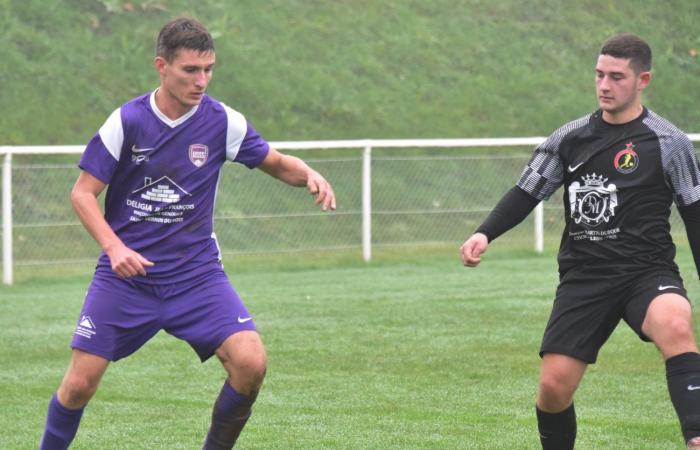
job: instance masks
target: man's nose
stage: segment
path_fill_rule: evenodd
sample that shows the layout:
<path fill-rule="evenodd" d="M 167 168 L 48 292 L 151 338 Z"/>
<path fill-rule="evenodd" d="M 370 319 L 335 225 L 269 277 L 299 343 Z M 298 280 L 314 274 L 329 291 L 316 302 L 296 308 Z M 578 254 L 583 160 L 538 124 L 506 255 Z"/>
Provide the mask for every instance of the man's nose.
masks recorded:
<path fill-rule="evenodd" d="M 205 72 L 200 70 L 197 74 L 196 78 L 195 83 L 198 87 L 203 87 L 207 85 L 207 76 Z"/>

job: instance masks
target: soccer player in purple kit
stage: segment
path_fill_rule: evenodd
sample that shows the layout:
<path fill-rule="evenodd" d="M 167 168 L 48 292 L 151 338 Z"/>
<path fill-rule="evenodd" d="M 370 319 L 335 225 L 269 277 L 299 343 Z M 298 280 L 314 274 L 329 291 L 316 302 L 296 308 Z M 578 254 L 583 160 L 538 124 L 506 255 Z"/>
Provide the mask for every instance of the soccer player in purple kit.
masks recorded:
<path fill-rule="evenodd" d="M 693 332 L 691 306 L 674 258 L 676 249 L 671 239 L 669 219 L 671 202 L 675 202 L 685 225 L 696 267 L 700 275 L 700 173 L 693 146 L 687 136 L 670 123 L 641 105 L 641 94 L 651 80 L 651 48 L 637 35 L 626 33 L 608 39 L 601 48 L 596 67 L 596 89 L 600 110 L 563 125 L 537 148 L 516 186 L 506 193 L 480 227 L 461 247 L 463 265 L 477 267 L 490 242 L 522 221 L 540 201 L 549 198 L 562 184 L 566 223 L 558 256 L 560 282 L 540 349 L 541 367 L 536 412 L 541 444 L 544 450 L 569 450 L 574 448 L 577 426 L 573 398 L 588 364 L 595 363 L 599 350 L 622 318 L 644 341 L 653 341 L 665 361 L 667 386 L 688 449 L 700 450 L 700 356 Z"/>
<path fill-rule="evenodd" d="M 203 447 L 208 450 L 232 448 L 249 416 L 266 371 L 266 353 L 252 318 L 223 271 L 219 249 L 213 230 L 213 210 L 220 169 L 226 161 L 234 161 L 262 171 L 293 186 L 306 187 L 325 211 L 336 207 L 332 185 L 300 159 L 276 151 L 261 138 L 243 115 L 205 94 L 215 63 L 214 41 L 204 26 L 191 18 L 178 18 L 164 25 L 157 39 L 155 65 L 160 77 L 159 89 L 128 102 L 113 112 L 88 144 L 79 164 L 82 170 L 71 193 L 72 204 L 83 225 L 103 249 L 83 304 L 73 338 L 71 362 L 56 393 L 52 396 L 40 449 L 67 449 L 77 431 L 84 408 L 95 392 L 108 364 L 132 354 L 161 329 L 189 343 L 203 361 L 215 354 L 229 374 L 213 407 L 212 422 Z M 104 216 L 96 198 L 107 187 Z"/>

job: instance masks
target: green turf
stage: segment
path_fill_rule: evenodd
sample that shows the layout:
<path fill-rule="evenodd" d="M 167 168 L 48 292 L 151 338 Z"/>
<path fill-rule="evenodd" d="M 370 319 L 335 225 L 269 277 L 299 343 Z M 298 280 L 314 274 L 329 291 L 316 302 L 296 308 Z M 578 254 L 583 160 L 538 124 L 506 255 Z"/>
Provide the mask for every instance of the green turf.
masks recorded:
<path fill-rule="evenodd" d="M 251 420 L 239 442 L 242 449 L 448 449 L 538 449 L 538 441 L 533 409 L 539 362 L 537 351 L 556 282 L 554 255 L 535 256 L 526 251 L 515 254 L 495 245 L 477 270 L 460 266 L 456 249 L 420 249 L 378 252 L 372 264 L 364 265 L 353 255 L 298 254 L 296 259 L 253 257 L 231 261 L 226 268 L 254 315 L 269 352 L 269 372 Z M 133 356 L 110 366 L 98 393 L 87 409 L 73 449 L 192 449 L 200 446 L 208 424 L 211 406 L 225 375 L 215 360 L 201 365 L 186 344 L 161 333 Z M 13 287 L 0 289 L 0 399 L 0 441 L 2 449 L 30 449 L 39 441 L 49 397 L 59 382 L 70 355 L 67 346 L 89 278 L 88 274 L 35 272 Z M 602 352 L 598 364 L 590 368 L 577 395 L 580 449 L 678 449 L 681 445 L 679 427 L 666 393 L 662 362 L 652 345 L 641 343 L 631 331 L 621 325 Z M 700 290 L 689 255 L 684 252 L 678 257 L 692 298 L 700 298 Z"/>

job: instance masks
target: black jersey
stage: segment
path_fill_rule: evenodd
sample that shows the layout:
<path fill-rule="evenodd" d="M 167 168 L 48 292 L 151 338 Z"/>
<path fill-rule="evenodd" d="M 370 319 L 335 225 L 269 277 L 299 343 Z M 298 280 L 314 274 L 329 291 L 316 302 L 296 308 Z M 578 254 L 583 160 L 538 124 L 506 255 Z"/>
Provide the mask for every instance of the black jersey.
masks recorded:
<path fill-rule="evenodd" d="M 565 125 L 553 133 L 535 152 L 522 174 L 517 186 L 540 201 L 548 199 L 562 184 L 566 226 L 563 233 L 558 260 L 561 274 L 574 267 L 613 267 L 661 265 L 677 270 L 674 260 L 675 248 L 670 235 L 669 215 L 672 201 L 682 208 L 700 200 L 700 174 L 693 145 L 685 134 L 657 114 L 645 108 L 637 119 L 625 124 L 614 125 L 604 122 L 600 110 Z"/>

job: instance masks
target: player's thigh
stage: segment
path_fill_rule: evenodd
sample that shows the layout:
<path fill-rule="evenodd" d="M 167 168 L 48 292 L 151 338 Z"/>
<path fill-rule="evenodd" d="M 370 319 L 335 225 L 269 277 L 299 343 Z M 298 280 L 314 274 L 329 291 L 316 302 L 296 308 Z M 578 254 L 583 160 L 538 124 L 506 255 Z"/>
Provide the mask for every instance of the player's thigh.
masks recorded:
<path fill-rule="evenodd" d="M 698 350 L 693 331 L 691 306 L 687 299 L 677 294 L 663 294 L 654 299 L 649 306 L 646 317 L 642 325 L 642 332 L 653 341 L 665 359 L 684 353 L 692 352 L 697 354 Z"/>
<path fill-rule="evenodd" d="M 147 287 L 126 279 L 122 279 L 111 273 L 96 273 L 86 295 L 71 344 L 73 348 L 114 361 L 127 356 L 137 350 L 160 330 L 160 307 L 161 303 L 156 294 Z"/>
<path fill-rule="evenodd" d="M 610 336 L 621 319 L 621 313 L 618 305 L 619 289 L 614 281 L 604 279 L 593 282 L 581 275 L 579 278 L 573 277 L 562 282 L 558 287 L 552 310 L 544 334 L 540 350 L 541 357 L 549 353 L 565 355 L 587 363 L 595 363 L 600 349 Z"/>
<path fill-rule="evenodd" d="M 648 341 L 659 335 L 668 327 L 669 323 L 675 320 L 680 320 L 689 324 L 691 317 L 691 306 L 682 280 L 678 274 L 671 270 L 661 269 L 639 278 L 629 293 L 623 316 L 625 321 L 638 335 L 641 339 Z"/>
<path fill-rule="evenodd" d="M 111 273 L 96 273 L 86 295 L 73 335 L 71 347 L 112 361 L 116 361 L 129 355 L 137 350 L 160 330 L 160 301 L 148 286 L 144 286 L 127 279 L 122 279 Z"/>
<path fill-rule="evenodd" d="M 214 355 L 216 351 L 230 336 L 245 331 L 256 331 L 256 326 L 251 315 L 223 272 L 215 272 L 190 281 L 188 286 L 179 288 L 177 295 L 168 299 L 164 322 L 164 329 L 169 333 L 188 342 L 203 361 Z"/>
<path fill-rule="evenodd" d="M 81 350 L 76 349 L 72 351 L 70 363 L 65 376 L 74 376 L 79 375 L 88 379 L 99 382 L 99 381 L 108 367 L 110 361 L 100 356 L 88 353 Z"/>

